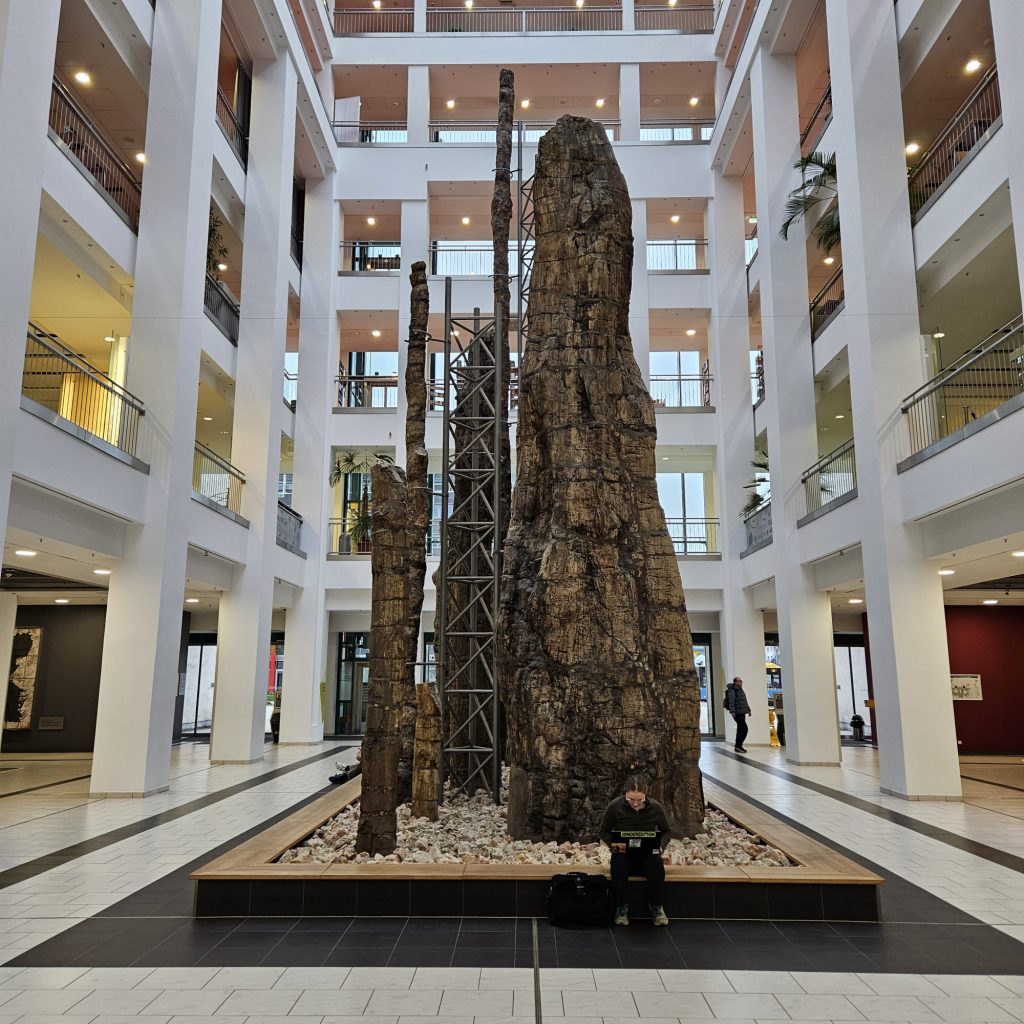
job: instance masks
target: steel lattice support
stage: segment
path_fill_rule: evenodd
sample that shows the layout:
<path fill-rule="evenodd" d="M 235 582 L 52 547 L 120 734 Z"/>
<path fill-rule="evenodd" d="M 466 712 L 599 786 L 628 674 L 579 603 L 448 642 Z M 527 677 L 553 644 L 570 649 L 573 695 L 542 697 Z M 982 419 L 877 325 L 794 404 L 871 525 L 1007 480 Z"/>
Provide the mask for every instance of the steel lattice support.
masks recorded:
<path fill-rule="evenodd" d="M 518 365 L 522 365 L 523 350 L 527 335 L 528 296 L 535 249 L 533 194 L 534 176 L 524 177 L 524 142 L 525 124 L 519 121 L 517 154 L 518 162 L 517 176 L 518 182 L 517 220 L 518 266 L 517 340 Z"/>
<path fill-rule="evenodd" d="M 502 380 L 502 364 L 495 347 L 500 325 L 494 318 L 452 319 L 451 279 L 447 278 L 445 294 L 445 392 L 441 494 L 455 493 L 452 505 L 444 498 L 441 503 L 441 543 L 439 581 L 438 689 L 445 732 L 441 757 L 440 786 L 455 768 L 459 789 L 470 792 L 484 785 L 497 803 L 500 797 L 501 752 L 498 748 L 500 710 L 496 671 L 496 629 L 501 571 L 501 551 L 497 542 L 500 507 L 501 400 L 508 383 Z"/>

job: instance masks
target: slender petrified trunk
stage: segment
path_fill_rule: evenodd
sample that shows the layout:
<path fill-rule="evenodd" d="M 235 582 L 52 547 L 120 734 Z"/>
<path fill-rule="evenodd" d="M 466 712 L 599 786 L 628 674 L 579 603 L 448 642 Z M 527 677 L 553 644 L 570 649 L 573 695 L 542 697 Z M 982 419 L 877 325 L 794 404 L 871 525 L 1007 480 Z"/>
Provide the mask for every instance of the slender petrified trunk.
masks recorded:
<path fill-rule="evenodd" d="M 371 471 L 374 498 L 372 547 L 371 650 L 367 721 L 363 745 L 362 772 L 363 777 L 356 851 L 385 855 L 393 852 L 396 844 L 397 775 L 400 747 L 401 701 L 406 678 L 406 648 L 409 575 L 406 564 L 406 530 L 405 517 L 406 489 L 404 472 L 397 467 L 377 465 Z"/>
<path fill-rule="evenodd" d="M 630 772 L 647 774 L 678 835 L 702 829 L 703 807 L 699 767 L 699 692 L 682 584 L 656 487 L 654 407 L 636 362 L 627 328 L 633 249 L 630 196 L 602 126 L 586 119 L 564 116 L 539 144 L 534 190 L 537 243 L 530 295 L 530 334 L 521 368 L 517 480 L 505 553 L 500 617 L 500 683 L 507 715 L 510 765 L 509 830 L 513 837 L 558 840 L 594 837 L 604 808 Z"/>
<path fill-rule="evenodd" d="M 415 664 L 418 660 L 420 629 L 426 570 L 426 536 L 430 527 L 431 497 L 427 479 L 428 457 L 425 441 L 425 422 L 427 398 L 426 375 L 426 345 L 429 311 L 429 295 L 425 262 L 419 261 L 411 266 L 410 281 L 412 290 L 407 364 L 405 382 L 407 405 L 406 430 L 406 551 L 408 582 L 408 605 L 406 613 L 406 671 L 401 706 L 401 744 L 397 780 L 398 803 L 408 802 L 412 795 L 413 751 L 417 716 L 415 685 Z"/>
<path fill-rule="evenodd" d="M 438 820 L 439 776 L 439 767 L 441 747 L 441 726 L 440 709 L 429 683 L 420 683 L 415 688 L 416 708 L 417 712 L 413 764 L 411 814 L 417 817 L 426 817 L 433 821 Z"/>

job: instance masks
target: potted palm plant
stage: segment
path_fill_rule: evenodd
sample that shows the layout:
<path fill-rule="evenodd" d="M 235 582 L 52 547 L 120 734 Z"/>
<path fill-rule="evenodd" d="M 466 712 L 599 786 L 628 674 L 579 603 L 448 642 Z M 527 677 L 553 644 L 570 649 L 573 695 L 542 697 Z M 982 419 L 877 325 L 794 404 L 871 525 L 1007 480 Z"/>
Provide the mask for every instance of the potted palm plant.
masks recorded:
<path fill-rule="evenodd" d="M 351 554 L 354 548 L 358 553 L 368 553 L 372 543 L 372 512 L 369 485 L 369 474 L 374 465 L 391 465 L 395 462 L 391 455 L 380 452 L 345 450 L 337 455 L 329 476 L 330 485 L 335 486 L 349 475 L 358 473 L 361 478 L 361 494 L 356 509 L 345 510 L 343 528 L 339 536 L 339 554 Z"/>

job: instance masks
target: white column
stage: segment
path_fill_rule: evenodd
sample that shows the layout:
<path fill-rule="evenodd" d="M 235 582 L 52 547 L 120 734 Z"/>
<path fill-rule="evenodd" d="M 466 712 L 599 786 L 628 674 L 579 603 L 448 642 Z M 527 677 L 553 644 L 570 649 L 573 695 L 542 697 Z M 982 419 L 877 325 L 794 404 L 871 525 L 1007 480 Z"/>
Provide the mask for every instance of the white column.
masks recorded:
<path fill-rule="evenodd" d="M 6 706 L 7 692 L 9 681 L 9 668 L 11 661 L 14 634 L 16 626 L 17 605 L 17 594 L 10 592 L 0 591 L 0 666 L 4 667 L 0 675 L 0 715 L 2 715 Z M 0 717 L 0 744 L 2 744 L 3 726 L 3 718 Z"/>
<path fill-rule="evenodd" d="M 340 219 L 334 197 L 334 174 L 324 179 L 306 182 L 302 286 L 294 456 L 293 499 L 294 509 L 304 517 L 302 542 L 306 557 L 303 586 L 286 615 L 286 657 L 281 712 L 280 742 L 285 743 L 312 743 L 322 740 L 325 725 L 321 715 L 320 685 L 326 678 L 325 554 L 328 542 L 326 526 L 331 513 L 328 480 L 330 456 L 329 433 L 336 362 L 337 317 L 335 300 L 336 260 Z"/>
<path fill-rule="evenodd" d="M 718 533 L 723 569 L 723 603 L 721 619 L 721 658 L 716 669 L 719 695 L 735 676 L 742 677 L 751 708 L 748 743 L 759 746 L 769 743 L 764 648 L 763 616 L 742 586 L 741 554 L 745 547 L 745 532 L 740 513 L 745 503 L 754 449 L 753 418 L 749 374 L 749 346 L 744 237 L 743 183 L 741 178 L 728 178 L 715 173 L 714 194 L 707 217 L 712 273 L 712 321 L 709 342 L 717 432 L 715 464 L 720 525 Z M 733 742 L 736 726 L 730 715 L 715 710 L 724 720 L 726 737 Z"/>
<path fill-rule="evenodd" d="M 4 182 L 0 203 L 4 242 L 0 249 L 0 327 L 4 343 L 0 347 L 0 436 L 6 440 L 0 446 L 0 538 L 5 537 L 22 377 L 40 206 L 40 186 L 48 140 L 46 130 L 60 10 L 60 0 L 41 0 L 33 5 L 13 0 L 0 0 L 0 140 L 0 181 Z"/>
<path fill-rule="evenodd" d="M 143 520 L 129 531 L 124 557 L 110 578 L 91 787 L 92 794 L 141 795 L 167 789 L 174 703 L 176 697 L 190 507 L 200 351 L 197 323 L 202 323 L 209 192 L 215 124 L 214 107 L 222 0 L 184 0 L 156 6 L 146 139 L 147 162 L 136 259 L 131 359 L 127 387 L 146 404 L 144 457 L 151 464 Z"/>
<path fill-rule="evenodd" d="M 413 263 L 427 258 L 430 240 L 429 205 L 427 200 L 402 201 L 401 210 L 401 234 L 402 272 L 398 281 L 398 324 L 397 333 L 398 371 L 397 404 L 393 439 L 396 465 L 404 468 L 406 460 L 405 435 L 405 423 L 407 412 L 407 403 L 404 383 L 408 357 L 408 342 L 411 306 L 411 290 L 409 275 Z"/>
<path fill-rule="evenodd" d="M 917 527 L 903 522 L 900 482 L 896 470 L 902 424 L 899 411 L 902 400 L 923 383 L 915 263 L 906 178 L 898 50 L 894 11 L 887 6 L 827 0 L 837 162 L 841 181 L 845 307 L 856 458 L 866 596 L 879 741 L 880 783 L 884 791 L 910 798 L 959 798 L 961 793 L 942 591 L 935 567 L 923 558 Z"/>
<path fill-rule="evenodd" d="M 635 28 L 635 7 L 634 0 L 622 0 L 622 30 L 632 32 Z"/>
<path fill-rule="evenodd" d="M 799 156 L 799 129 L 795 66 L 793 56 L 773 56 L 759 50 L 751 71 L 752 114 L 758 221 L 761 309 L 766 384 L 771 400 L 764 405 L 767 411 L 776 592 L 783 665 L 783 686 L 787 759 L 798 764 L 837 764 L 840 758 L 830 603 L 827 594 L 817 592 L 810 574 L 802 567 L 796 521 L 800 512 L 801 473 L 818 459 L 813 364 L 808 308 L 807 264 L 803 228 L 793 231 L 785 242 L 778 232 L 789 190 L 799 182 L 793 166 Z"/>
<path fill-rule="evenodd" d="M 620 140 L 625 141 L 640 141 L 640 109 L 641 105 L 640 66 L 636 64 L 621 64 L 619 71 L 619 113 L 621 129 Z"/>
<path fill-rule="evenodd" d="M 289 243 L 296 115 L 297 73 L 288 54 L 272 61 L 258 61 L 254 68 L 243 253 L 242 294 L 231 460 L 245 475 L 241 513 L 249 522 L 245 564 L 236 570 L 233 587 L 221 597 L 218 630 L 218 657 L 210 754 L 211 762 L 251 762 L 263 756 L 270 633 L 273 597 L 280 443 L 284 409 L 281 392 L 286 336 L 290 252 Z"/>
<path fill-rule="evenodd" d="M 635 358 L 645 382 L 650 386 L 650 333 L 649 310 L 649 284 L 647 262 L 647 200 L 632 200 L 632 230 L 634 238 L 634 254 L 630 303 L 629 328 Z"/>
<path fill-rule="evenodd" d="M 1011 208 L 1018 272 L 1024 292 L 1024 62 L 1020 59 L 1024 51 L 1024 21 L 1019 3 L 1014 0 L 990 0 L 990 10 L 998 72 L 998 85 L 1001 101 L 1003 124 L 1003 143 L 1006 148 Z"/>
<path fill-rule="evenodd" d="M 413 26 L 414 33 L 426 33 L 426 25 L 427 0 L 414 0 L 413 13 L 414 13 Z"/>
<path fill-rule="evenodd" d="M 410 65 L 407 70 L 407 120 L 408 142 L 413 143 L 426 143 L 430 141 L 429 127 L 430 115 L 430 91 L 429 66 Z"/>

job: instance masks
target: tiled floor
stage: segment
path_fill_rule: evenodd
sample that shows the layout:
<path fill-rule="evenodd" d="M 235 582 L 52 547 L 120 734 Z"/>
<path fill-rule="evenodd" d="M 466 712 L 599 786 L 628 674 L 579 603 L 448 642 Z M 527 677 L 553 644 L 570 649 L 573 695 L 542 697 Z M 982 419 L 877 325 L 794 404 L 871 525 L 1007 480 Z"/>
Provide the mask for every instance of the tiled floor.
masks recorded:
<path fill-rule="evenodd" d="M 209 767 L 205 746 L 176 749 L 171 792 L 145 801 L 92 801 L 87 794 L 88 761 L 1 762 L 0 782 L 0 965 L 0 1024 L 127 1024 L 132 1021 L 237 1024 L 386 1024 L 565 1021 L 571 1022 L 814 1021 L 886 1021 L 1024 1024 L 1024 764 L 1018 759 L 973 759 L 964 763 L 965 803 L 910 803 L 878 794 L 876 753 L 866 748 L 845 748 L 843 768 L 795 768 L 776 751 L 756 750 L 739 759 L 718 745 L 706 745 L 702 765 L 709 775 L 873 866 L 885 876 L 881 924 L 679 920 L 662 930 L 637 921 L 627 929 L 570 931 L 527 920 L 436 918 L 192 919 L 188 871 L 221 846 L 285 813 L 320 790 L 335 756 L 350 761 L 353 749 L 334 755 L 333 744 L 318 748 L 270 748 L 260 765 Z"/>

